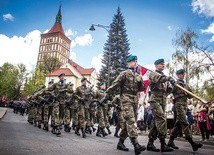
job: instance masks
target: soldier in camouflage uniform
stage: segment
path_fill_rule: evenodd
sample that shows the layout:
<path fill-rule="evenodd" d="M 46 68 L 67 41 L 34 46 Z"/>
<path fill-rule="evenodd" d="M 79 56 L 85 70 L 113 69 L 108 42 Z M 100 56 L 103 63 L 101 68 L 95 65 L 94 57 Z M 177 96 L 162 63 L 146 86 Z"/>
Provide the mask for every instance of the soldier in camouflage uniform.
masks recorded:
<path fill-rule="evenodd" d="M 33 105 L 32 98 L 33 94 L 29 96 L 27 100 L 27 108 L 28 118 L 28 122 L 31 124 L 33 124 Z"/>
<path fill-rule="evenodd" d="M 148 103 L 149 102 L 151 106 L 153 115 L 154 116 L 153 121 L 153 125 L 151 129 L 148 138 L 149 136 L 149 141 L 147 145 L 147 150 L 150 151 L 159 152 L 160 150 L 158 149 L 154 146 L 154 142 L 157 138 L 158 137 L 161 143 L 161 152 L 170 152 L 174 150 L 172 149 L 166 145 L 165 139 L 167 134 L 167 129 L 165 112 L 166 102 L 166 97 L 170 92 L 172 89 L 170 82 L 172 84 L 176 83 L 172 77 L 168 77 L 164 75 L 162 71 L 163 71 L 165 66 L 164 61 L 164 59 L 159 59 L 154 62 L 154 63 L 156 70 L 156 71 L 151 73 L 149 76 L 149 84 L 151 93 L 149 99 Z"/>
<path fill-rule="evenodd" d="M 174 139 L 179 135 L 180 131 L 183 131 L 185 135 L 185 137 L 191 145 L 194 152 L 195 151 L 199 150 L 197 149 L 202 147 L 202 144 L 195 143 L 192 138 L 192 136 L 186 116 L 187 108 L 187 100 L 188 98 L 192 98 L 193 97 L 189 95 L 179 88 L 175 86 L 172 91 L 174 98 L 175 106 L 177 113 L 176 122 L 172 131 L 170 137 L 168 144 L 168 146 L 169 146 L 175 149 L 179 149 L 178 148 L 174 143 Z M 183 87 L 188 90 L 190 90 L 190 88 L 185 84 L 184 79 L 185 73 L 184 69 L 181 69 L 176 71 L 177 78 L 176 84 L 177 84 Z"/>
<path fill-rule="evenodd" d="M 77 98 L 78 102 L 78 117 L 77 124 L 75 132 L 75 134 L 79 136 L 80 135 L 79 130 L 80 128 L 81 130 L 83 139 L 84 138 L 86 138 L 85 129 L 85 104 L 88 100 L 87 99 L 86 94 L 88 91 L 88 89 L 86 85 L 87 81 L 87 80 L 84 76 L 81 80 L 82 85 L 76 88 L 75 93 L 75 98 Z"/>
<path fill-rule="evenodd" d="M 64 96 L 66 91 L 64 78 L 65 74 L 63 73 L 62 73 L 58 76 L 59 78 L 59 82 L 53 84 L 49 89 L 54 92 L 54 96 L 53 111 L 52 110 L 53 114 L 53 126 L 52 133 L 58 135 L 56 136 L 61 135 L 60 127 L 61 123 L 60 116 L 59 118 L 60 111 L 60 104 L 63 105 L 64 104 L 60 102 L 64 102 Z M 64 109 L 61 109 L 62 110 Z M 61 113 L 62 115 L 62 112 Z M 62 108 L 62 106 L 61 107 Z"/>
<path fill-rule="evenodd" d="M 116 126 L 114 136 L 115 137 L 119 138 L 119 137 L 118 133 L 121 128 L 121 123 L 123 123 L 122 113 L 121 112 L 121 108 L 120 95 L 116 95 L 113 99 L 112 102 L 112 106 L 116 108 L 117 118 L 118 118 L 117 121 L 118 119 Z"/>
<path fill-rule="evenodd" d="M 124 142 L 127 137 L 129 137 L 134 147 L 135 154 L 137 155 L 139 154 L 146 149 L 145 146 L 140 145 L 137 140 L 138 135 L 137 130 L 135 115 L 137 115 L 135 113 L 136 109 L 135 108 L 138 103 L 138 99 L 137 94 L 139 91 L 143 91 L 145 88 L 144 86 L 142 77 L 136 72 L 137 62 L 137 56 L 131 55 L 127 58 L 128 67 L 130 67 L 125 71 L 121 72 L 114 82 L 113 83 L 106 91 L 107 97 L 111 93 L 119 88 L 121 92 L 120 95 L 121 107 L 121 111 L 123 119 L 123 121 L 121 124 L 121 129 L 120 138 L 117 147 L 117 149 L 124 151 L 128 151 L 129 149 L 125 147 Z"/>
<path fill-rule="evenodd" d="M 71 107 L 73 106 L 74 98 L 73 84 L 69 83 L 68 85 L 67 83 L 66 89 L 67 87 L 66 96 L 65 109 L 64 124 L 64 131 L 66 132 L 70 132 L 71 128 L 70 126 L 72 114 Z"/>
<path fill-rule="evenodd" d="M 98 89 L 94 95 L 94 101 L 96 101 L 98 103 L 97 108 L 97 116 L 99 121 L 98 128 L 96 135 L 96 136 L 101 137 L 101 135 L 104 137 L 108 135 L 105 131 L 104 129 L 105 129 L 104 113 L 103 110 L 104 112 L 104 103 L 101 103 L 101 99 L 105 96 L 106 85 L 103 81 L 100 85 L 100 89 Z"/>

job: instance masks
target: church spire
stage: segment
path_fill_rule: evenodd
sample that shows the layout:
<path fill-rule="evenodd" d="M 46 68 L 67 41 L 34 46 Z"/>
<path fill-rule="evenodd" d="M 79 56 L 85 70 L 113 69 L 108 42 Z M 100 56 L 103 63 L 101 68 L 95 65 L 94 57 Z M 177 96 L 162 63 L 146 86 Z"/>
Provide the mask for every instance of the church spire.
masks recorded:
<path fill-rule="evenodd" d="M 56 23 L 62 24 L 61 23 L 62 19 L 61 10 L 61 3 L 58 11 L 58 14 L 56 16 Z"/>

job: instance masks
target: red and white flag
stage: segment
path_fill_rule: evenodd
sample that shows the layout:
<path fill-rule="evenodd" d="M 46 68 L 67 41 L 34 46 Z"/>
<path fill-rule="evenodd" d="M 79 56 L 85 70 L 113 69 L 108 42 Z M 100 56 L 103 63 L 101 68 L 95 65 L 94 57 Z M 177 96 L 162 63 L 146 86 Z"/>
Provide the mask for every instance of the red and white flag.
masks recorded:
<path fill-rule="evenodd" d="M 146 94 L 148 90 L 147 91 L 149 84 L 149 75 L 150 71 L 146 68 L 142 66 L 138 66 L 137 70 L 138 74 L 140 74 L 142 76 L 145 87 L 144 93 Z"/>

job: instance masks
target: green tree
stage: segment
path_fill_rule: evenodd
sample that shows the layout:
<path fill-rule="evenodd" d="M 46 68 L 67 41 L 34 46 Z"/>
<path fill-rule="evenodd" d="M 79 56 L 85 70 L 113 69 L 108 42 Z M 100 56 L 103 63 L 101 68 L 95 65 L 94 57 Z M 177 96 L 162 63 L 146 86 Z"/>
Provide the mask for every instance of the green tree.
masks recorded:
<path fill-rule="evenodd" d="M 128 37 L 126 33 L 125 24 L 125 20 L 121 12 L 121 9 L 118 7 L 116 14 L 114 15 L 112 23 L 111 22 L 110 26 L 107 43 L 106 41 L 104 48 L 103 58 L 102 61 L 101 59 L 102 65 L 99 76 L 99 80 L 100 82 L 105 81 L 107 82 L 107 85 L 111 85 L 112 81 L 118 76 L 121 70 L 125 69 L 127 65 L 126 60 L 126 58 L 129 54 L 129 49 L 130 51 Z"/>

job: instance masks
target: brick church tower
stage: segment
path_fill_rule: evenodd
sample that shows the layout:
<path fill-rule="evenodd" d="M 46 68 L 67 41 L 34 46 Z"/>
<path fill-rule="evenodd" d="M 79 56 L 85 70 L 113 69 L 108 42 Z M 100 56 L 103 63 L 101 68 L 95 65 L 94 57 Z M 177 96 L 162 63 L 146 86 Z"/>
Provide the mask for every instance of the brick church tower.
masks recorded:
<path fill-rule="evenodd" d="M 67 37 L 66 37 L 63 29 L 62 24 L 61 6 L 60 5 L 58 12 L 57 16 L 56 14 L 56 19 L 55 23 L 48 33 L 44 34 L 41 34 L 41 37 L 39 51 L 37 61 L 37 65 L 38 65 L 43 62 L 43 57 L 44 55 L 48 55 L 50 57 L 58 58 L 59 61 L 63 64 L 67 63 L 69 60 L 70 52 L 70 48 L 71 40 Z"/>

